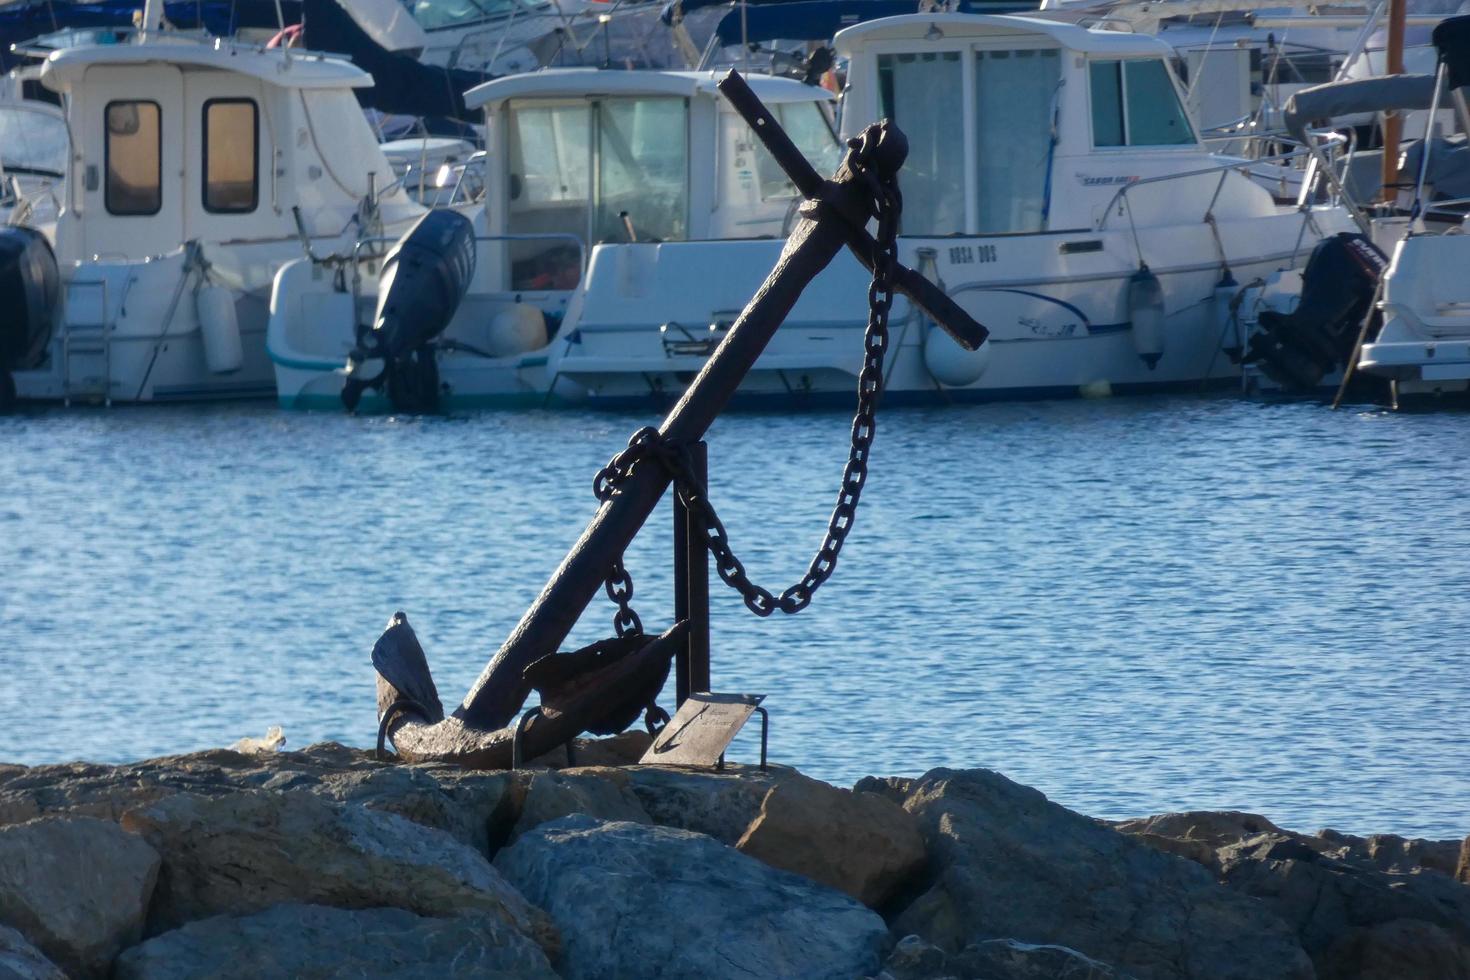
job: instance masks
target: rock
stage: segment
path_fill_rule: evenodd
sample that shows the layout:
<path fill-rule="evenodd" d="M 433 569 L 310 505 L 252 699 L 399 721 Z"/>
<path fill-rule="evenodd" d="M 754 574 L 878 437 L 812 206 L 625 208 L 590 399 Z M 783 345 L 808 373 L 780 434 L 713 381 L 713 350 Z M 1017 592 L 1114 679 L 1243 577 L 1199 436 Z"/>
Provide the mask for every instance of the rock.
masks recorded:
<path fill-rule="evenodd" d="M 569 764 L 564 747 L 559 747 L 531 761 L 531 765 L 558 768 L 629 766 L 637 764 L 647 750 L 653 739 L 645 730 L 632 729 L 610 737 L 602 738 L 579 738 L 574 740 L 573 760 Z"/>
<path fill-rule="evenodd" d="M 39 816 L 67 814 L 116 820 L 127 810 L 143 806 L 182 792 L 218 796 L 262 787 L 283 788 L 292 785 L 316 785 L 325 775 L 385 767 L 368 752 L 322 742 L 300 751 L 251 755 L 220 749 L 115 766 L 76 763 L 11 770 L 0 774 L 0 826 L 22 822 Z"/>
<path fill-rule="evenodd" d="M 996 939 L 969 945 L 958 957 L 964 975 L 1002 980 L 1121 980 L 1122 975 L 1109 966 L 1065 946 L 1029 944 L 1010 939 Z"/>
<path fill-rule="evenodd" d="M 325 978 L 486 978 L 490 980 L 553 980 L 556 976 L 540 947 L 493 916 L 468 915 L 445 918 L 422 917 L 396 908 L 344 910 L 315 905 L 282 904 L 246 917 L 220 916 L 197 921 L 161 935 L 125 952 L 117 961 L 116 980 L 180 980 L 207 975 L 218 980 L 254 980 L 265 977 Z"/>
<path fill-rule="evenodd" d="M 1405 960 L 1394 975 L 1401 980 L 1440 980 L 1441 964 L 1457 962 L 1470 953 L 1470 889 L 1437 871 L 1418 871 L 1407 874 L 1386 874 L 1363 864 L 1322 853 L 1296 835 L 1269 832 L 1219 850 L 1222 878 L 1229 887 L 1266 903 L 1274 912 L 1294 928 L 1323 980 L 1374 976 L 1355 964 L 1360 959 L 1394 948 L 1404 935 L 1431 937 L 1433 950 L 1426 952 L 1422 972 L 1411 969 L 1412 958 Z"/>
<path fill-rule="evenodd" d="M 517 823 L 511 835 L 513 839 L 541 824 L 570 814 L 583 813 L 606 820 L 651 823 L 651 819 L 629 786 L 627 777 L 623 770 L 600 768 L 554 770 L 529 773 Z"/>
<path fill-rule="evenodd" d="M 398 766 L 326 775 L 305 789 L 324 798 L 394 813 L 419 824 L 442 830 L 488 857 L 503 842 L 518 808 L 519 787 L 511 773 L 478 773 L 432 766 Z"/>
<path fill-rule="evenodd" d="M 912 934 L 899 941 L 876 980 L 1130 980 L 1125 975 L 1104 964 L 1063 946 L 1027 944 L 1010 939 L 987 940 L 969 945 L 962 951 L 952 955 Z"/>
<path fill-rule="evenodd" d="M 765 773 L 755 767 L 731 766 L 722 772 L 680 769 L 657 766 L 638 766 L 627 771 L 629 786 L 654 823 L 703 833 L 733 847 L 760 812 L 765 797 L 774 784 L 795 772 L 789 768 L 772 766 Z"/>
<path fill-rule="evenodd" d="M 1467 836 L 1461 845 L 1454 877 L 1461 883 L 1470 884 L 1470 836 Z"/>
<path fill-rule="evenodd" d="M 1217 853 L 1220 848 L 1264 832 L 1284 832 L 1272 822 L 1260 815 L 1239 811 L 1190 811 L 1108 823 L 1113 828 L 1157 849 L 1192 860 L 1217 873 L 1219 869 Z"/>
<path fill-rule="evenodd" d="M 557 968 L 569 980 L 632 977 L 801 977 L 807 980 L 845 980 L 874 973 L 888 940 L 882 918 L 843 894 L 756 861 L 704 835 L 684 830 L 574 815 L 533 828 L 496 857 L 496 866 L 532 901 L 548 911 L 563 933 L 563 956 Z"/>
<path fill-rule="evenodd" d="M 1357 837 L 1327 829 L 1319 832 L 1314 839 L 1322 844 L 1321 850 L 1325 853 L 1388 873 L 1407 874 L 1422 870 L 1434 871 L 1454 878 L 1461 845 L 1461 841 L 1437 841 L 1386 834 Z"/>
<path fill-rule="evenodd" d="M 763 800 L 760 812 L 737 843 L 737 849 L 774 867 L 800 874 L 845 893 L 874 908 L 879 908 L 925 866 L 926 854 L 914 817 L 890 799 L 874 793 L 848 791 L 795 774 L 772 787 Z"/>
<path fill-rule="evenodd" d="M 124 815 L 123 826 L 144 836 L 162 855 L 163 867 L 149 922 L 150 935 L 211 915 L 253 913 L 283 901 L 344 907 L 398 906 L 423 915 L 446 915 L 471 911 L 497 916 L 555 954 L 555 932 L 543 914 L 528 904 L 477 851 L 440 830 L 415 824 L 395 814 L 328 802 L 306 792 L 239 794 L 216 798 L 182 794 Z"/>
<path fill-rule="evenodd" d="M 18 929 L 61 968 L 76 976 L 105 976 L 117 952 L 139 940 L 159 870 L 159 855 L 139 837 L 125 832 L 112 822 L 86 817 L 49 817 L 0 828 L 0 922 Z"/>
<path fill-rule="evenodd" d="M 1289 928 L 1258 903 L 1226 890 L 1198 865 L 1158 851 L 1047 800 L 1044 795 L 987 770 L 952 771 L 939 768 L 914 782 L 904 807 L 918 817 L 935 874 L 932 886 L 897 917 L 896 929 L 920 935 L 951 954 L 986 939 L 1014 939 L 1027 944 L 1060 945 L 1142 978 L 1185 978 L 1189 980 L 1257 980 L 1313 977 L 1313 967 Z"/>
<path fill-rule="evenodd" d="M 1438 980 L 1470 980 L 1470 947 L 1441 928 L 1419 920 L 1396 920 L 1351 932 L 1340 940 L 1323 959 L 1320 977 L 1350 977 L 1356 980 L 1405 980 L 1410 977 Z"/>
<path fill-rule="evenodd" d="M 0 980 L 66 980 L 66 975 L 17 931 L 0 925 Z"/>

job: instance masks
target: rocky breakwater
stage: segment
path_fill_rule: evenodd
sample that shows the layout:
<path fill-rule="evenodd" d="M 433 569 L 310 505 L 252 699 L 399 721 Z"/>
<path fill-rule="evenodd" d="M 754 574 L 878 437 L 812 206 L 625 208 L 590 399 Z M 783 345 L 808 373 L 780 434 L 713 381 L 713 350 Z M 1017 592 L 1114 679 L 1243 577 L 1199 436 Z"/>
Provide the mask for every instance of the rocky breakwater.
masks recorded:
<path fill-rule="evenodd" d="M 1171 814 L 1114 824 L 1090 820 L 988 770 L 937 770 L 916 779 L 866 779 L 847 791 L 780 768 L 709 773 L 632 765 L 647 739 L 631 735 L 580 745 L 575 768 L 557 768 L 555 757 L 515 773 L 469 772 L 442 765 L 394 765 L 334 744 L 263 755 L 213 751 L 126 765 L 0 766 L 0 977 L 752 977 L 1034 980 L 1044 979 L 1470 978 L 1470 851 L 1459 843 L 1294 834 L 1249 813 Z"/>

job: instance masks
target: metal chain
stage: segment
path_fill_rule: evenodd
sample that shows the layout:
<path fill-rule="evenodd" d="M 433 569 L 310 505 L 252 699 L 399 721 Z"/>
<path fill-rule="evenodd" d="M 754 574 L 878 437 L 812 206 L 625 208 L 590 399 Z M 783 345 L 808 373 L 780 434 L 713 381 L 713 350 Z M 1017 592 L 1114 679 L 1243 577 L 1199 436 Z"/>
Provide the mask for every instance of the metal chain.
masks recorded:
<path fill-rule="evenodd" d="M 878 221 L 877 248 L 872 257 L 873 275 L 869 290 L 869 317 L 864 336 L 864 362 L 858 379 L 858 405 L 851 429 L 850 454 L 824 542 L 812 560 L 804 578 L 777 595 L 750 580 L 731 547 L 725 527 L 708 499 L 707 490 L 695 473 L 687 446 L 664 442 L 657 429 L 646 427 L 635 433 L 626 449 L 615 456 L 594 478 L 594 494 L 602 501 L 610 498 L 640 460 L 653 456 L 673 474 L 679 499 L 698 516 L 719 577 L 741 595 L 747 607 L 758 616 L 767 617 L 778 609 L 790 615 L 808 607 L 816 590 L 831 577 L 846 538 L 854 524 L 857 505 L 866 480 L 871 446 L 876 430 L 876 406 L 883 387 L 884 362 L 889 343 L 888 321 L 893 299 L 893 271 L 897 263 L 897 226 L 903 204 L 895 178 L 882 179 L 868 165 L 863 146 L 853 139 L 851 163 L 873 190 Z M 615 562 L 606 583 L 607 594 L 619 607 L 614 621 L 620 637 L 629 622 L 635 630 L 642 629 L 631 607 L 632 580 L 619 561 Z"/>

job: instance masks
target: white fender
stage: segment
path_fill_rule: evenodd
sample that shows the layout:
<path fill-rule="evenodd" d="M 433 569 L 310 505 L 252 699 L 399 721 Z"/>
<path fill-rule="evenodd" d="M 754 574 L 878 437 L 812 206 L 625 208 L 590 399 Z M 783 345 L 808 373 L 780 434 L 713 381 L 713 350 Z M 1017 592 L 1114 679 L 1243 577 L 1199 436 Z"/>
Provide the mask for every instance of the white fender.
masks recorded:
<path fill-rule="evenodd" d="M 243 352 L 233 292 L 224 286 L 204 285 L 196 292 L 196 312 L 200 327 L 206 364 L 212 373 L 227 374 L 240 369 L 243 364 Z"/>
<path fill-rule="evenodd" d="M 992 345 L 988 340 L 974 351 L 965 350 L 944 330 L 929 323 L 925 328 L 923 355 L 925 367 L 934 379 L 947 387 L 963 387 L 975 383 L 985 374 L 991 359 Z"/>
<path fill-rule="evenodd" d="M 1161 283 L 1145 264 L 1128 281 L 1126 297 L 1135 350 L 1151 371 L 1164 353 L 1164 299 Z"/>
<path fill-rule="evenodd" d="M 539 308 L 523 303 L 517 303 L 495 314 L 490 323 L 488 334 L 489 353 L 499 357 L 512 356 L 538 350 L 546 346 L 548 339 L 545 316 Z"/>

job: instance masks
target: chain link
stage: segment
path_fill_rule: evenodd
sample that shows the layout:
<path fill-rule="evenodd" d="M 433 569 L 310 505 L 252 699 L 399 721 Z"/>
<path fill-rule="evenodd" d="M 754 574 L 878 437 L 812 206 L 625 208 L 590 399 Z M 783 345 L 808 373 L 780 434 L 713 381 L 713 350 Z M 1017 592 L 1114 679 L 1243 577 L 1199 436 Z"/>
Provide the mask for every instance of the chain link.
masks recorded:
<path fill-rule="evenodd" d="M 730 545 L 727 531 L 707 496 L 707 489 L 695 472 L 687 446 L 665 442 L 653 426 L 635 432 L 627 448 L 616 455 L 594 478 L 594 494 L 601 500 L 609 500 L 641 459 L 656 458 L 673 476 L 680 500 L 698 517 L 719 578 L 740 594 L 749 610 L 763 618 L 778 610 L 793 615 L 809 605 L 816 590 L 831 577 L 844 543 L 853 526 L 859 499 L 866 481 L 870 452 L 876 429 L 876 408 L 883 387 L 884 363 L 889 343 L 889 316 L 893 300 L 893 278 L 897 260 L 897 229 L 902 203 L 895 178 L 882 179 L 867 163 L 873 147 L 852 139 L 850 162 L 872 191 L 878 224 L 869 295 L 869 317 L 864 336 L 864 362 L 858 378 L 858 405 L 851 429 L 850 452 L 825 538 L 802 580 L 777 595 L 750 580 Z M 618 609 L 613 621 L 620 637 L 628 630 L 641 632 L 641 624 L 631 607 L 632 579 L 618 560 L 612 567 L 604 587 Z"/>

